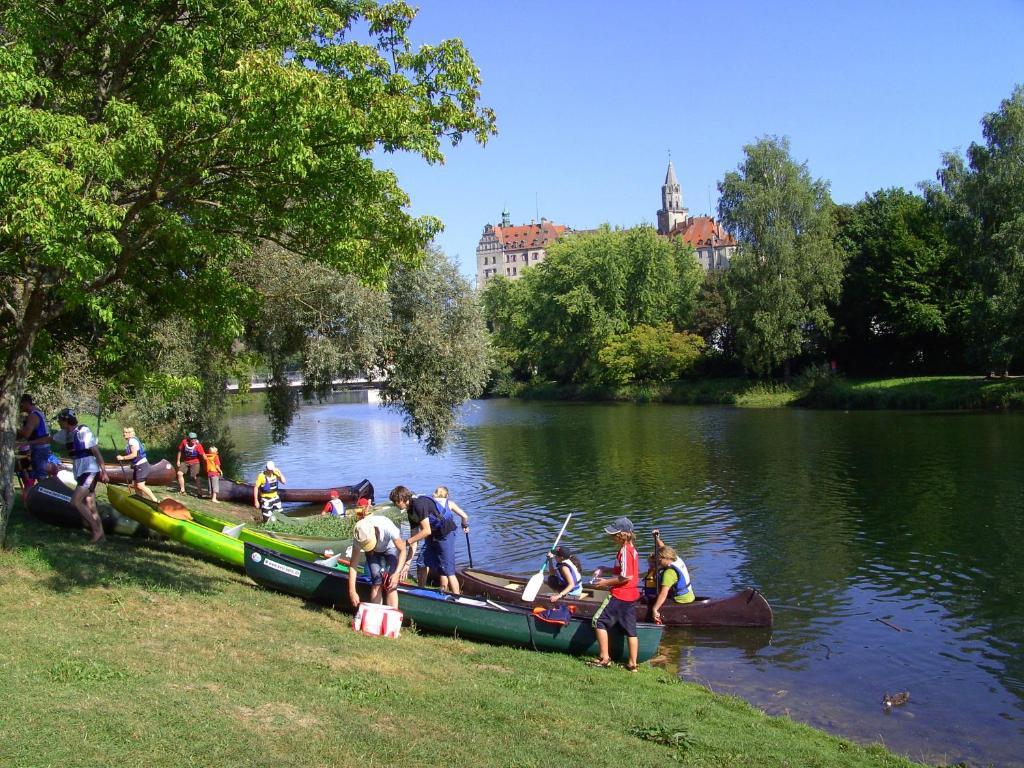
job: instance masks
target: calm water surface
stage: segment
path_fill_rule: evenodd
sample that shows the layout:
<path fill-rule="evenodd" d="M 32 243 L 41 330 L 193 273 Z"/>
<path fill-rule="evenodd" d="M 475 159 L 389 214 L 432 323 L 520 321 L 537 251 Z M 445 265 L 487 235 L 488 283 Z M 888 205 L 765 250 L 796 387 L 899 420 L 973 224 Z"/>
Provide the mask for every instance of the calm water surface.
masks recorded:
<path fill-rule="evenodd" d="M 498 400 L 469 403 L 463 410 L 461 428 L 447 453 L 431 457 L 401 431 L 400 417 L 372 405 L 337 403 L 305 406 L 283 447 L 269 445 L 266 420 L 254 406 L 236 408 L 231 431 L 250 475 L 269 457 L 278 462 L 294 487 L 373 480 L 380 501 L 396 483 L 424 493 L 443 483 L 471 516 L 474 564 L 525 573 L 539 567 L 566 514 L 575 512 L 565 540 L 583 551 L 584 567 L 608 564 L 614 552 L 600 530 L 610 519 L 626 513 L 637 527 L 642 546 L 655 525 L 681 550 L 699 594 L 723 595 L 750 584 L 764 591 L 776 613 L 772 631 L 668 631 L 663 649 L 682 677 L 743 698 L 772 714 L 781 714 L 863 742 L 873 741 L 925 762 L 1024 766 L 1024 542 L 1024 418 L 1017 416 L 870 412 L 851 413 L 674 406 L 524 403 Z M 905 690 L 911 703 L 886 715 L 880 703 L 883 693 Z"/>

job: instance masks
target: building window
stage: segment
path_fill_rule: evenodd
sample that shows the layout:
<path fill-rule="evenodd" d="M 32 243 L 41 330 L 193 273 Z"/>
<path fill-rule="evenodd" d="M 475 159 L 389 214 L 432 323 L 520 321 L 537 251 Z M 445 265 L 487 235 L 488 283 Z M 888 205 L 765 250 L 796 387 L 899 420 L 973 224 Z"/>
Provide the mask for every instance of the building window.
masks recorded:
<path fill-rule="evenodd" d="M 514 266 L 512 269 L 512 274 L 513 276 L 517 274 L 517 270 Z"/>

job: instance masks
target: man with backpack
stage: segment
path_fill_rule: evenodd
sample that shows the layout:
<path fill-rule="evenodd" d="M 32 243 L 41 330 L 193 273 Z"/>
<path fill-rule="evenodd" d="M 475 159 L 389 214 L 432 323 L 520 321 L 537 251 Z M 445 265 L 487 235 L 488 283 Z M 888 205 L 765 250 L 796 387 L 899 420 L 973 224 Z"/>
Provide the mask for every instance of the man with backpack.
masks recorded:
<path fill-rule="evenodd" d="M 437 538 L 436 532 L 448 530 L 442 536 L 449 536 L 457 527 L 452 516 L 451 504 L 447 504 L 448 510 L 447 517 L 432 497 L 413 494 L 406 486 L 398 485 L 390 492 L 389 497 L 398 509 L 406 512 L 410 526 L 411 534 L 406 543 L 409 548 L 408 558 L 400 578 L 405 579 L 408 574 L 408 564 L 414 562 L 423 542 L 423 567 L 417 567 L 417 581 L 420 586 L 426 586 L 431 569 L 427 559 L 432 548 L 431 541 Z M 454 570 L 454 538 L 452 541 L 451 574 L 443 574 L 438 566 L 442 564 L 434 560 L 435 572 L 442 576 L 449 575 L 446 583 L 450 588 Z M 468 523 L 468 517 L 459 509 L 460 516 L 464 518 L 464 525 Z M 455 580 L 455 590 L 460 587 Z M 451 518 L 451 522 L 445 522 L 446 518 Z M 468 533 L 468 526 L 464 528 Z"/>

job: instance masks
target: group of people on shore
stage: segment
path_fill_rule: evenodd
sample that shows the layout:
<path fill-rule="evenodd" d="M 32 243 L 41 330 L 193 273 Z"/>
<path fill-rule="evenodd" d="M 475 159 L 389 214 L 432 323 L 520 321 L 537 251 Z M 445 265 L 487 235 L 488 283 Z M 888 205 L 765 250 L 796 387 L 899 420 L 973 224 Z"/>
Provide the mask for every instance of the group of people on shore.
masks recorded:
<path fill-rule="evenodd" d="M 349 596 L 354 608 L 361 602 L 355 587 L 360 558 L 365 556 L 371 584 L 370 600 L 398 608 L 397 586 L 408 577 L 415 562 L 417 583 L 425 587 L 433 575 L 442 590 L 458 595 L 462 592 L 454 561 L 458 528 L 469 538 L 469 515 L 449 497 L 448 487 L 438 486 L 431 496 L 417 495 L 401 484 L 390 491 L 390 501 L 408 517 L 409 535 L 404 539 L 399 527 L 390 517 L 372 512 L 371 499 L 361 498 L 356 503 L 349 573 Z M 633 525 L 627 517 L 620 517 L 604 530 L 618 545 L 612 575 L 602 578 L 597 570 L 589 585 L 610 592 L 593 619 L 600 655 L 587 664 L 596 667 L 610 667 L 609 631 L 618 625 L 626 636 L 629 652 L 626 670 L 636 671 L 638 648 L 635 603 L 643 594 L 652 605 L 653 620 L 659 623 L 665 602 L 689 603 L 695 599 L 688 570 L 676 551 L 662 542 L 659 531 L 654 529 L 655 548 L 642 586 Z M 55 464 L 50 445 L 64 445 L 72 462 L 75 487 L 71 502 L 91 531 L 91 543 L 103 542 L 104 532 L 95 504 L 95 484 L 109 481 L 95 435 L 70 408 L 61 409 L 56 418 L 61 430 L 51 434 L 42 411 L 36 406 L 31 395 L 24 394 L 19 405 L 25 417 L 15 437 L 19 446 L 19 472 L 25 492 L 36 482 L 52 474 Z M 202 496 L 199 483 L 200 467 L 205 471 L 210 499 L 216 503 L 222 469 L 217 447 L 204 448 L 195 432 L 189 432 L 178 447 L 175 463 L 179 493 L 186 493 L 186 474 L 194 483 L 197 496 Z M 570 547 L 562 544 L 548 554 L 549 582 L 553 590 L 549 602 L 581 598 L 584 586 L 579 559 Z M 284 508 L 278 489 L 287 479 L 273 461 L 267 461 L 253 485 L 253 505 L 264 522 L 273 521 Z M 123 429 L 125 447 L 115 460 L 128 463 L 135 491 L 155 502 L 157 498 L 145 483 L 151 471 L 145 447 L 131 426 Z M 345 516 L 349 515 L 336 490 L 322 510 L 322 515 Z"/>
<path fill-rule="evenodd" d="M 398 608 L 398 586 L 406 577 L 419 549 L 422 553 L 421 565 L 417 569 L 417 582 L 423 587 L 434 574 L 442 590 L 459 595 L 460 587 L 455 568 L 456 517 L 461 518 L 463 531 L 469 535 L 469 516 L 448 497 L 448 489 L 441 485 L 432 496 L 416 495 L 400 484 L 388 495 L 393 504 L 407 515 L 411 533 L 404 541 L 397 525 L 387 516 L 369 514 L 369 508 L 357 513 L 360 517 L 354 529 L 349 574 L 349 599 L 355 608 L 361 603 L 356 588 L 360 556 L 365 555 L 371 583 L 370 600 Z M 612 666 L 609 650 L 609 631 L 618 626 L 627 637 L 629 660 L 624 668 L 630 671 L 637 670 L 638 642 L 635 604 L 643 594 L 652 605 L 653 620 L 660 623 L 662 606 L 667 602 L 688 603 L 695 599 L 687 567 L 674 549 L 664 544 L 657 529 L 653 531 L 656 546 L 642 587 L 633 524 L 627 517 L 620 517 L 604 530 L 618 545 L 612 576 L 601 578 L 597 571 L 590 583 L 593 588 L 609 590 L 609 596 L 594 615 L 593 624 L 598 641 L 599 656 L 587 663 L 595 668 Z M 552 603 L 584 595 L 580 562 L 569 546 L 561 545 L 548 555 L 549 582 L 554 590 L 548 599 Z"/>
<path fill-rule="evenodd" d="M 95 504 L 95 489 L 97 482 L 109 482 L 95 435 L 88 426 L 79 423 L 75 411 L 69 408 L 61 409 L 56 418 L 60 429 L 54 433 L 50 432 L 45 416 L 35 403 L 32 396 L 26 393 L 20 398 L 20 410 L 24 414 L 22 424 L 15 435 L 21 457 L 27 456 L 27 462 L 20 458 L 18 472 L 25 494 L 37 482 L 49 476 L 62 466 L 53 456 L 51 445 L 55 443 L 64 446 L 71 460 L 76 486 L 72 494 L 71 503 L 91 531 L 91 543 L 98 544 L 106 538 Z"/>

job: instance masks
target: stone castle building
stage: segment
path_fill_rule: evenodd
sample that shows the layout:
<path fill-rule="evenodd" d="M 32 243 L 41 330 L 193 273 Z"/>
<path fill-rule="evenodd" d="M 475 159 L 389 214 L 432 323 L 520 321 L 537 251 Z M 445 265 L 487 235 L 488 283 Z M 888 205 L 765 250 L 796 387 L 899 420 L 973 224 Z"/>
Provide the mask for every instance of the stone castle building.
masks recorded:
<path fill-rule="evenodd" d="M 476 250 L 477 262 L 477 288 L 482 289 L 490 279 L 500 274 L 513 281 L 521 276 L 525 268 L 542 262 L 546 255 L 546 246 L 570 229 L 564 225 L 555 224 L 542 217 L 540 223 L 533 221 L 528 225 L 511 226 L 508 210 L 503 210 L 501 225 L 496 226 L 489 224 L 485 226 Z"/>
<path fill-rule="evenodd" d="M 656 212 L 658 234 L 670 237 L 681 237 L 683 241 L 693 246 L 700 264 L 707 270 L 727 270 L 737 247 L 735 239 L 727 232 L 710 216 L 689 216 L 689 212 L 683 205 L 681 188 L 677 180 L 673 165 L 670 159 L 662 191 L 662 208 Z"/>
<path fill-rule="evenodd" d="M 480 290 L 494 277 L 500 275 L 512 280 L 521 278 L 524 268 L 543 262 L 548 244 L 572 229 L 541 218 L 540 224 L 534 221 L 527 225 L 511 226 L 508 210 L 503 210 L 500 225 L 486 224 L 476 249 L 477 265 L 477 286 Z M 694 247 L 699 263 L 707 270 L 726 270 L 737 248 L 736 240 L 711 216 L 691 216 L 683 204 L 681 188 L 670 159 L 662 191 L 662 207 L 657 212 L 657 232 L 665 237 L 679 237 Z"/>

